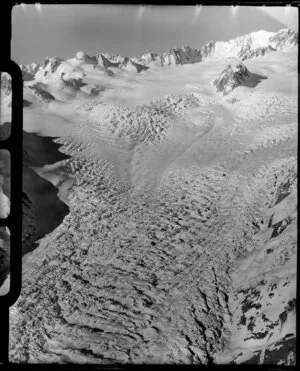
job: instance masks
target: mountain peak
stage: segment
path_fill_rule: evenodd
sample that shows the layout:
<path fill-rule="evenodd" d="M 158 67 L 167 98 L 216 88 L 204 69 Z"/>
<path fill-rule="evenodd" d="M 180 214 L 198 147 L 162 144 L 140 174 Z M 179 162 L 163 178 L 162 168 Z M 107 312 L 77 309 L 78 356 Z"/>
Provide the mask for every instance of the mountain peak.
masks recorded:
<path fill-rule="evenodd" d="M 236 57 L 242 60 L 255 57 L 262 56 L 271 51 L 278 49 L 288 48 L 298 44 L 298 33 L 289 28 L 282 29 L 275 33 L 263 30 L 256 31 L 249 34 L 232 39 L 228 41 L 211 41 L 201 48 L 202 58 L 216 58 L 218 59 L 232 57 Z"/>
<path fill-rule="evenodd" d="M 238 60 L 234 59 L 233 58 L 217 79 L 213 81 L 213 85 L 217 88 L 217 91 L 222 93 L 223 95 L 227 95 L 232 92 L 236 88 L 240 86 L 255 87 L 262 80 L 267 78 L 267 77 L 256 74 L 249 71 L 245 65 L 245 64 Z"/>
<path fill-rule="evenodd" d="M 281 49 L 285 47 L 290 47 L 296 45 L 298 45 L 298 33 L 292 29 L 290 28 L 286 28 L 280 30 L 275 34 L 270 37 L 269 41 L 272 46 L 276 48 L 280 48 Z"/>
<path fill-rule="evenodd" d="M 111 72 L 110 68 L 125 69 L 139 72 L 153 66 L 167 66 L 197 63 L 207 58 L 220 59 L 234 57 L 242 61 L 251 58 L 262 56 L 277 49 L 282 49 L 292 47 L 298 44 L 298 33 L 290 28 L 284 28 L 275 33 L 263 30 L 256 31 L 227 41 L 210 41 L 199 49 L 191 47 L 190 45 L 183 45 L 180 47 L 175 47 L 162 54 L 148 52 L 139 58 L 131 58 L 125 57 L 119 54 L 111 55 L 102 52 L 94 56 L 90 56 L 81 50 L 77 52 L 72 62 L 73 66 L 78 66 L 83 63 L 93 64 L 95 66 L 99 66 Z M 20 65 L 25 80 L 32 80 L 34 76 L 39 78 L 48 76 L 54 73 L 63 62 L 69 63 L 61 58 L 55 56 L 53 57 L 47 57 L 41 65 L 33 63 L 30 65 Z M 69 70 L 71 66 L 64 66 L 61 70 Z"/>

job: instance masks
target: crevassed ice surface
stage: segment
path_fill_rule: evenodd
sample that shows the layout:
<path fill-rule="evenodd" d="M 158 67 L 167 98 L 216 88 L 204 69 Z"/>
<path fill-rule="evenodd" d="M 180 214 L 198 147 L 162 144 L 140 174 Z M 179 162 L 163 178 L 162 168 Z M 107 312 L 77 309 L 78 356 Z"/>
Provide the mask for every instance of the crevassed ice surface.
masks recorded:
<path fill-rule="evenodd" d="M 72 72 L 73 58 L 60 67 L 59 73 L 74 74 L 67 84 L 49 72 L 25 83 L 24 100 L 31 102 L 24 110 L 24 130 L 58 137 L 62 152 L 71 156 L 56 167 L 44 167 L 36 171 L 58 187 L 60 197 L 69 207 L 70 211 L 58 228 L 40 240 L 38 248 L 23 258 L 23 285 L 21 297 L 11 309 L 10 360 L 16 362 L 133 363 L 218 363 L 237 362 L 289 364 L 294 363 L 296 278 L 297 72 L 297 49 L 271 51 L 243 62 L 252 73 L 268 77 L 254 87 L 238 86 L 227 96 L 217 93 L 212 82 L 223 72 L 227 62 L 221 59 L 170 67 L 153 67 L 138 74 L 111 67 L 114 76 L 83 62 Z M 86 86 L 77 86 L 79 76 Z"/>

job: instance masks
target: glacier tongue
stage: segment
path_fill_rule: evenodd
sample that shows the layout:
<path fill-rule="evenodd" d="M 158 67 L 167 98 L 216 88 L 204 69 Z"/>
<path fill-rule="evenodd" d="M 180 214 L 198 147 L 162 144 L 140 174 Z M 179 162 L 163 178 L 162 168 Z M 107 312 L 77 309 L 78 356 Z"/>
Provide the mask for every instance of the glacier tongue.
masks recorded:
<path fill-rule="evenodd" d="M 33 79 L 24 82 L 24 97 L 29 104 L 24 109 L 24 130 L 54 137 L 64 155 L 58 163 L 35 170 L 53 185 L 52 193 L 68 201 L 69 212 L 59 226 L 40 240 L 36 249 L 24 257 L 22 294 L 10 311 L 10 362 L 115 364 L 150 363 L 195 364 L 230 363 L 294 364 L 295 350 L 297 134 L 297 49 L 293 45 L 296 35 L 287 29 L 273 35 L 261 31 L 227 42 L 212 42 L 200 50 L 187 47 L 175 48 L 164 54 L 146 54 L 139 59 L 101 53 L 94 58 L 80 52 L 72 59 L 48 58 L 42 64 L 22 67 Z M 35 227 L 34 212 L 36 205 L 24 198 L 25 234 L 30 239 Z M 275 48 L 267 50 L 270 37 Z M 218 94 L 216 87 L 229 94 Z M 248 58 L 242 62 L 240 52 Z M 41 157 L 36 149 L 35 161 Z"/>

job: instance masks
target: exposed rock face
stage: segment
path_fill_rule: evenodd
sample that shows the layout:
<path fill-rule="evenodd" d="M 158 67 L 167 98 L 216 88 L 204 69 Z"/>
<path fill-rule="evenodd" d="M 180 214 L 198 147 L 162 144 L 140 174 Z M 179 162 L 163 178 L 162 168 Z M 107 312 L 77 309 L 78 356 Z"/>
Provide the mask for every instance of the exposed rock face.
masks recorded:
<path fill-rule="evenodd" d="M 283 29 L 281 30 L 280 30 L 269 38 L 269 41 L 273 47 L 277 49 L 278 48 L 282 49 L 283 47 L 288 46 L 298 45 L 298 33 L 291 29 Z"/>
<path fill-rule="evenodd" d="M 144 70 L 148 70 L 146 69 L 150 68 L 142 64 L 136 59 L 130 59 L 126 57 L 123 57 L 119 55 L 115 56 L 110 56 L 107 54 L 99 54 L 99 58 L 98 61 L 100 66 L 102 66 L 107 69 L 112 68 L 110 67 L 124 69 L 128 71 L 136 72 L 140 72 Z"/>
<path fill-rule="evenodd" d="M 63 78 L 64 74 L 62 74 L 62 79 L 65 85 L 65 86 L 69 86 L 76 90 L 78 90 L 82 87 L 87 85 L 87 84 L 82 82 L 82 78 Z"/>
<path fill-rule="evenodd" d="M 148 69 L 149 67 L 146 66 L 136 62 L 130 59 L 128 63 L 126 64 L 125 69 L 127 70 L 131 70 L 139 73 L 143 71 Z"/>
<path fill-rule="evenodd" d="M 35 241 L 51 231 L 60 224 L 64 217 L 68 212 L 68 207 L 57 197 L 58 189 L 48 181 L 40 177 L 31 167 L 41 167 L 47 164 L 55 163 L 63 160 L 69 157 L 58 151 L 59 144 L 53 142 L 53 138 L 45 137 L 40 137 L 33 133 L 23 132 L 23 184 L 22 207 L 22 223 L 23 227 L 22 238 L 22 250 L 24 255 L 36 248 Z M 35 155 L 39 152 L 39 156 Z"/>
<path fill-rule="evenodd" d="M 267 53 L 272 52 L 270 51 L 275 51 L 277 50 L 270 45 L 266 47 L 264 47 L 258 48 L 253 50 L 248 46 L 244 48 L 239 52 L 238 57 L 240 60 L 244 61 L 244 60 L 256 57 L 263 56 Z"/>
<path fill-rule="evenodd" d="M 105 68 L 113 67 L 117 68 L 126 66 L 129 61 L 129 58 L 119 55 L 120 54 L 114 55 L 110 55 L 107 53 L 100 53 L 97 55 L 98 65 L 101 66 Z"/>
<path fill-rule="evenodd" d="M 37 224 L 35 216 L 35 209 L 33 204 L 26 193 L 24 191 L 22 194 L 22 239 L 23 251 L 26 252 L 29 247 L 33 245 L 34 241 L 34 237 L 36 233 L 37 228 Z"/>
<path fill-rule="evenodd" d="M 47 57 L 44 62 L 41 66 L 41 68 L 45 71 L 52 73 L 54 73 L 60 65 L 62 62 L 64 60 L 56 56 L 54 57 Z"/>
<path fill-rule="evenodd" d="M 22 65 L 21 63 L 20 67 L 22 72 L 22 76 L 24 81 L 30 81 L 34 79 L 35 75 L 35 74 L 38 70 L 40 66 L 39 64 L 34 63 L 27 65 Z"/>
<path fill-rule="evenodd" d="M 25 70 L 22 70 L 22 75 L 23 81 L 32 81 L 34 78 L 34 74 L 29 73 Z"/>
<path fill-rule="evenodd" d="M 45 90 L 43 88 L 41 84 L 33 84 L 35 85 L 30 85 L 29 87 L 33 92 L 33 94 L 37 97 L 44 103 L 49 103 L 54 100 L 55 100 L 55 97 L 51 94 Z"/>
<path fill-rule="evenodd" d="M 138 73 L 144 70 L 146 70 L 153 65 L 163 66 L 178 65 L 194 63 L 200 62 L 202 59 L 200 50 L 193 48 L 189 46 L 184 46 L 180 48 L 174 48 L 170 50 L 166 53 L 160 55 L 153 53 L 148 53 L 144 55 L 139 59 L 135 58 L 130 59 L 119 55 L 115 56 L 110 56 L 107 54 L 99 54 L 98 59 L 98 63 L 105 68 L 113 67 L 118 68 L 124 68 L 127 70 L 137 71 Z"/>
<path fill-rule="evenodd" d="M 23 99 L 23 107 L 30 107 L 32 104 L 30 101 Z"/>
<path fill-rule="evenodd" d="M 20 67 L 23 72 L 27 72 L 27 73 L 35 75 L 34 74 L 36 73 L 40 66 L 40 64 L 34 63 L 30 63 L 32 64 L 28 64 L 26 65 L 20 64 Z"/>
<path fill-rule="evenodd" d="M 105 68 L 113 67 L 118 68 L 120 66 L 121 62 L 113 62 L 108 59 L 105 55 L 101 53 L 100 56 L 101 60 L 99 62 L 99 58 L 98 61 L 99 65 L 101 65 Z"/>
<path fill-rule="evenodd" d="M 136 59 L 136 61 L 141 63 L 147 66 L 156 65 L 162 65 L 163 63 L 162 57 L 159 55 L 155 53 L 147 53 L 143 55 L 142 56 L 140 59 Z M 134 58 L 131 60 L 135 60 Z"/>
<path fill-rule="evenodd" d="M 214 41 L 210 41 L 209 43 L 202 47 L 201 47 L 200 51 L 202 56 L 202 58 L 206 58 L 212 55 L 213 55 L 215 48 L 215 43 Z"/>
<path fill-rule="evenodd" d="M 266 79 L 267 77 L 256 74 L 250 72 L 242 62 L 237 62 L 239 63 L 229 64 L 221 74 L 220 77 L 213 81 L 214 86 L 216 86 L 217 91 L 222 93 L 223 95 L 227 95 L 233 91 L 233 90 L 239 86 L 255 87 L 262 79 Z"/>
<path fill-rule="evenodd" d="M 275 50 L 298 45 L 298 33 L 290 29 L 282 29 L 276 33 L 272 32 L 260 31 L 256 32 L 227 41 L 216 41 L 218 42 L 211 41 L 200 49 L 203 58 L 222 58 L 235 57 L 244 60 L 246 59 L 265 55 L 267 53 Z"/>
<path fill-rule="evenodd" d="M 162 64 L 171 65 L 183 64 L 187 64 L 201 62 L 202 58 L 201 55 L 201 51 L 198 49 L 193 48 L 189 46 L 184 46 L 180 48 L 174 48 L 169 51 L 170 52 L 165 53 L 161 56 Z"/>

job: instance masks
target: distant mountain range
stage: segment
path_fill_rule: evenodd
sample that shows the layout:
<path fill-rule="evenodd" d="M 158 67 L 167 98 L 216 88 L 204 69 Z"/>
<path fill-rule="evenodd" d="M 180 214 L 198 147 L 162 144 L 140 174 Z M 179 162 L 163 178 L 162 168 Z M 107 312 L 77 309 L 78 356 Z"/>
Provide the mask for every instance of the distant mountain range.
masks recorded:
<path fill-rule="evenodd" d="M 236 87 L 241 86 L 254 87 L 262 80 L 267 78 L 267 77 L 252 73 L 247 68 L 242 62 L 237 62 L 233 60 L 223 71 L 217 79 L 213 83 L 216 87 L 218 92 L 222 92 L 224 96 L 227 95 L 233 91 Z"/>
<path fill-rule="evenodd" d="M 174 48 L 163 54 L 147 53 L 138 58 L 130 58 L 119 55 L 110 55 L 106 53 L 99 53 L 95 56 L 90 56 L 81 51 L 77 52 L 74 58 L 68 59 L 63 59 L 59 57 L 48 57 L 40 64 L 35 63 L 20 65 L 24 82 L 29 81 L 28 88 L 37 99 L 47 103 L 56 99 L 46 86 L 53 85 L 66 92 L 73 94 L 77 91 L 82 91 L 89 95 L 96 95 L 104 89 L 99 85 L 91 86 L 83 79 L 95 70 L 95 72 L 109 76 L 113 76 L 123 71 L 134 73 L 139 73 L 154 67 L 158 68 L 179 65 L 190 64 L 221 59 L 236 59 L 238 64 L 243 61 L 280 50 L 292 49 L 298 46 L 298 33 L 289 28 L 282 29 L 277 32 L 258 31 L 227 41 L 211 41 L 199 49 L 188 46 Z M 245 84 L 254 84 L 260 82 L 251 75 L 252 82 L 243 71 L 234 72 L 229 64 L 227 68 L 214 83 L 217 89 L 225 95 L 229 94 L 235 87 Z M 11 85 L 9 76 L 3 72 L 1 76 L 1 92 L 4 97 L 10 95 Z M 243 82 L 238 75 L 243 74 Z"/>
<path fill-rule="evenodd" d="M 277 32 L 258 31 L 227 41 L 211 41 L 199 49 L 194 48 L 190 46 L 185 46 L 174 48 L 163 54 L 147 53 L 138 58 L 130 58 L 119 55 L 110 55 L 106 53 L 99 53 L 95 56 L 89 56 L 82 51 L 77 52 L 75 58 L 64 60 L 58 57 L 54 57 L 46 58 L 43 63 L 39 64 L 34 63 L 26 65 L 20 65 L 23 75 L 24 80 L 38 79 L 42 79 L 56 72 L 60 66 L 65 68 L 60 68 L 59 72 L 67 74 L 71 72 L 81 78 L 79 71 L 74 70 L 74 65 L 80 66 L 81 63 L 87 63 L 92 65 L 96 68 L 102 68 L 106 70 L 115 69 L 122 69 L 131 71 L 140 72 L 154 66 L 162 66 L 179 65 L 197 63 L 209 59 L 214 59 L 231 57 L 235 57 L 244 60 L 262 55 L 277 50 L 293 47 L 298 45 L 298 33 L 293 30 L 289 29 L 282 29 Z M 68 67 L 67 62 L 72 63 Z"/>

